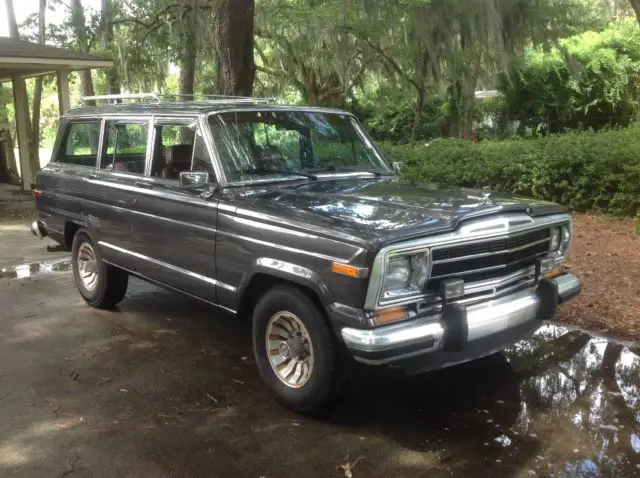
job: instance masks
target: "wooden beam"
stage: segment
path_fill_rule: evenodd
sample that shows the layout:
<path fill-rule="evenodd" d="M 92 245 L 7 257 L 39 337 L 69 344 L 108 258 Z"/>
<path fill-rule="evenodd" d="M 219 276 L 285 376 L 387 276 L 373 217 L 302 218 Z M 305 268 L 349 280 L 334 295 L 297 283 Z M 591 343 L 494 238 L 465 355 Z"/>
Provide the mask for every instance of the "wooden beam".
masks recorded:
<path fill-rule="evenodd" d="M 32 174 L 30 162 L 29 144 L 30 138 L 30 122 L 26 84 L 24 78 L 17 77 L 12 79 L 14 102 L 16 131 L 18 140 L 20 167 L 20 173 L 23 190 L 28 191 L 32 189 Z"/>
<path fill-rule="evenodd" d="M 69 77 L 69 68 L 58 70 L 57 75 L 57 87 L 58 95 L 59 111 L 59 115 L 61 116 L 70 109 Z"/>

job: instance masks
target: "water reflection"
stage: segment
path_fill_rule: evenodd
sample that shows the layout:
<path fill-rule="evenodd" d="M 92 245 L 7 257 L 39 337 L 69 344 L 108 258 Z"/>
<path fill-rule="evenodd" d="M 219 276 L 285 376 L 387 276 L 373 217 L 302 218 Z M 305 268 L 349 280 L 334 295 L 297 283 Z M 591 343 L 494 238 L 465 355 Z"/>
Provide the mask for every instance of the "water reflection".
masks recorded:
<path fill-rule="evenodd" d="M 55 262 L 44 262 L 40 263 L 24 264 L 13 267 L 9 267 L 0 269 L 0 278 L 19 279 L 28 278 L 38 274 L 50 272 L 63 272 L 71 270 L 71 263 L 69 259 L 65 259 Z"/>
<path fill-rule="evenodd" d="M 331 419 L 336 423 L 385 435 L 413 450 L 435 452 L 452 467 L 457 476 L 485 476 L 640 477 L 640 349 L 633 344 L 620 343 L 572 329 L 545 324 L 531 339 L 518 343 L 503 353 L 478 361 L 416 377 L 381 379 L 379 372 L 362 371 L 361 386 L 354 391 L 355 404 L 335 412 Z"/>
<path fill-rule="evenodd" d="M 549 460 L 549 471 L 572 476 L 640 476 L 640 448 L 637 443 L 640 432 L 640 357 L 631 345 L 591 336 L 582 332 L 553 326 L 545 326 L 530 340 L 516 345 L 505 353 L 512 367 L 521 378 L 521 407 L 519 420 L 511 430 L 527 434 L 541 419 L 548 420 L 551 425 L 542 435 L 549 453 L 554 453 L 551 444 L 555 444 L 556 450 L 564 448 L 578 456 L 564 460 L 559 456 L 556 462 Z M 569 440 L 564 446 L 554 438 L 554 434 Z"/>

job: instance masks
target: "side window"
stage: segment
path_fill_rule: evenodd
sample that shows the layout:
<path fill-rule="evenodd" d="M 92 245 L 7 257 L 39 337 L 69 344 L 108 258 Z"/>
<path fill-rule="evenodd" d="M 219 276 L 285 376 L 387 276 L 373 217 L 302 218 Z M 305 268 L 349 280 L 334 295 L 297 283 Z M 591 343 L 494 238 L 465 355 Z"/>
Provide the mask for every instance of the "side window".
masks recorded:
<path fill-rule="evenodd" d="M 149 127 L 147 121 L 119 120 L 111 120 L 106 122 L 103 152 L 101 153 L 100 169 L 143 175 L 145 171 Z"/>
<path fill-rule="evenodd" d="M 54 162 L 73 164 L 91 167 L 95 167 L 96 163 L 101 124 L 98 120 L 93 122 L 72 122 L 68 124 L 59 150 Z"/>
<path fill-rule="evenodd" d="M 152 176 L 178 180 L 182 171 L 205 171 L 209 172 L 211 180 L 215 180 L 211 161 L 199 128 L 194 124 L 173 124 L 161 120 L 156 125 L 154 150 L 151 171 Z"/>

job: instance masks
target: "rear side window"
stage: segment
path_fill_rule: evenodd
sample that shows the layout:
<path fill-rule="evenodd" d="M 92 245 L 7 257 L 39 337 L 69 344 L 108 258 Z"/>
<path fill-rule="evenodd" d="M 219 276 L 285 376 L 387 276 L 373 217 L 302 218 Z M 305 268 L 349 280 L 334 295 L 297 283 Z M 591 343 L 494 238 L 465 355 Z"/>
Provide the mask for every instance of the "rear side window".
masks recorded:
<path fill-rule="evenodd" d="M 73 164 L 91 167 L 95 167 L 96 163 L 100 134 L 101 124 L 98 120 L 93 122 L 73 122 L 68 124 L 59 150 L 55 160 L 56 162 L 61 163 Z"/>
<path fill-rule="evenodd" d="M 128 121 L 115 120 L 106 122 L 104 145 L 103 151 L 101 155 L 100 168 L 102 169 L 135 174 L 144 174 L 145 170 L 146 159 L 149 129 L 148 122 L 144 121 Z"/>

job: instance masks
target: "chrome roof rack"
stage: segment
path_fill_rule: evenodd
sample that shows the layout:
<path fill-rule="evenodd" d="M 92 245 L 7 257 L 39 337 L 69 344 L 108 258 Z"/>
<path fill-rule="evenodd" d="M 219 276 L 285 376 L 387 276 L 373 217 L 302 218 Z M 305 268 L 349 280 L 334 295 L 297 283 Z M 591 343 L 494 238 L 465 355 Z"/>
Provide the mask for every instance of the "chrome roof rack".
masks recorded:
<path fill-rule="evenodd" d="M 149 102 L 157 104 L 164 103 L 187 103 L 210 104 L 226 104 L 230 103 L 237 104 L 271 104 L 277 101 L 275 98 L 264 98 L 241 96 L 219 95 L 207 95 L 191 94 L 187 95 L 173 94 L 139 93 L 131 94 L 119 94 L 103 95 L 85 96 L 81 98 L 81 103 L 84 104 L 89 101 L 103 101 L 117 103 L 126 100 L 130 102 Z"/>

